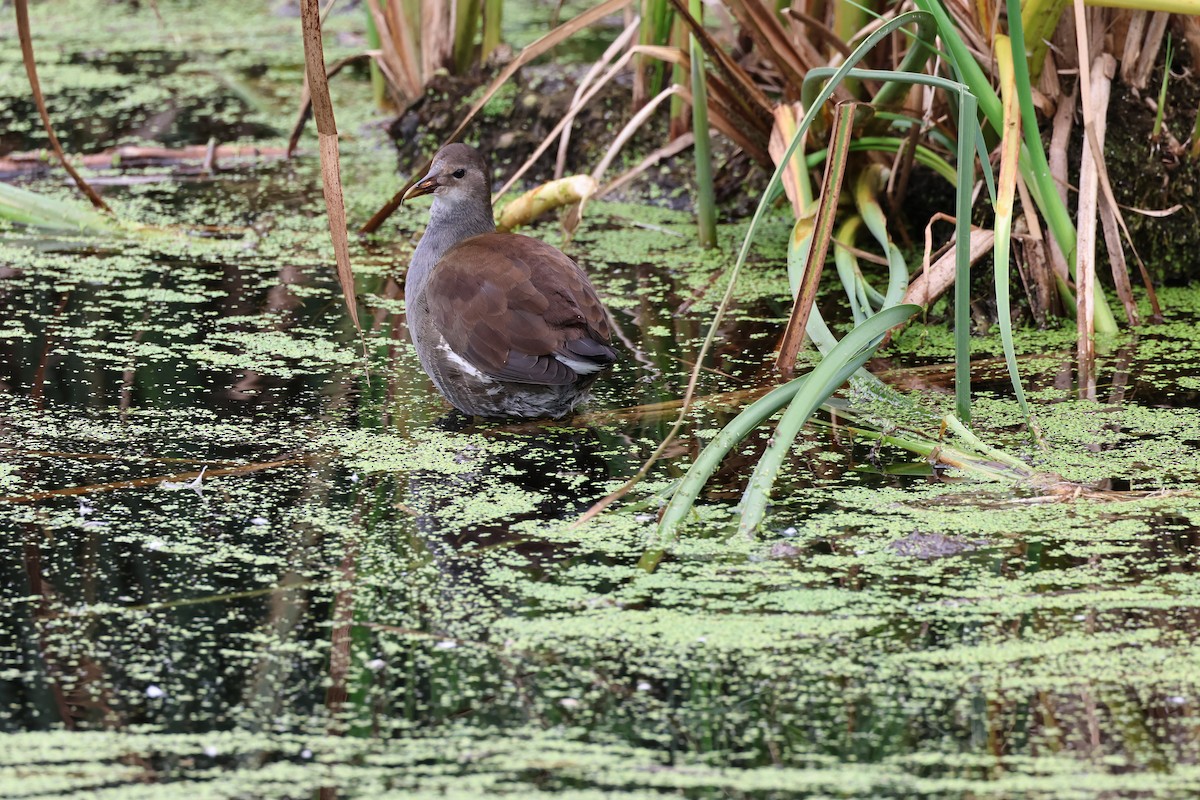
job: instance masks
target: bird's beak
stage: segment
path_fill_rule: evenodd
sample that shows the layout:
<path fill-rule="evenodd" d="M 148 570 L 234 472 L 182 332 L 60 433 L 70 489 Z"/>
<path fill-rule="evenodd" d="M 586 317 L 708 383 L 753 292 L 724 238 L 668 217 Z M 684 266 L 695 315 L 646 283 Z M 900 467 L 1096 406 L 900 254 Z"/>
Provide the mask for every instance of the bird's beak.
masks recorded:
<path fill-rule="evenodd" d="M 407 201 L 420 196 L 431 194 L 439 187 L 438 179 L 439 175 L 432 172 L 409 189 L 404 196 L 403 200 Z"/>

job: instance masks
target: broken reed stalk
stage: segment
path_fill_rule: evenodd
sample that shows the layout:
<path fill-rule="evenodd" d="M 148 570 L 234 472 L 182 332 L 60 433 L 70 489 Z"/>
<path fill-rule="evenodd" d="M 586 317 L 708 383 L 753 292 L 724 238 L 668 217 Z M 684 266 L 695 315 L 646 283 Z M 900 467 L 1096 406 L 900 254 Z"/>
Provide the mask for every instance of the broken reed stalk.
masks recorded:
<path fill-rule="evenodd" d="M 795 366 L 818 289 L 829 244 L 832 238 L 837 207 L 846 166 L 857 103 L 837 103 L 835 111 L 824 179 L 812 236 L 814 241 L 808 251 L 801 281 L 779 350 L 776 367 L 785 380 L 789 380 L 795 375 Z"/>
<path fill-rule="evenodd" d="M 1095 280 L 1095 251 L 1097 227 L 1097 207 L 1099 203 L 1099 164 L 1092 149 L 1086 147 L 1082 154 L 1079 183 L 1078 225 L 1079 241 L 1077 252 L 1078 309 L 1077 320 L 1078 358 L 1081 378 L 1092 371 L 1088 366 L 1094 361 L 1094 311 L 1091 301 L 1091 293 L 1083 290 L 1090 289 Z M 1090 101 L 1107 107 L 1108 87 L 1116 61 L 1109 54 L 1101 53 L 1092 64 Z M 1104 118 L 1093 115 L 1087 123 L 1089 139 L 1093 135 L 1101 149 L 1104 141 Z"/>
<path fill-rule="evenodd" d="M 1108 252 L 1112 276 L 1117 294 L 1123 305 L 1129 324 L 1136 327 L 1141 323 L 1133 295 L 1119 228 L 1118 211 L 1102 198 L 1097 208 L 1102 226 L 1105 247 Z M 1100 54 L 1093 63 L 1092 82 L 1092 95 L 1096 108 L 1096 137 L 1102 150 L 1105 142 L 1107 115 L 1110 99 L 1112 78 L 1116 69 L 1116 61 L 1110 54 Z M 1091 162 L 1089 150 L 1084 152 L 1083 165 Z"/>
<path fill-rule="evenodd" d="M 927 265 L 908 287 L 903 302 L 916 304 L 928 309 L 946 291 L 956 283 L 956 253 L 954 248 L 950 248 L 938 258 L 930 263 L 931 233 L 927 227 L 925 261 Z M 992 251 L 994 243 L 994 233 L 990 230 L 974 228 L 970 231 L 970 261 L 972 265 L 986 254 Z"/>
<path fill-rule="evenodd" d="M 1112 208 L 1125 240 L 1139 266 L 1154 318 L 1161 316 L 1158 300 L 1147 270 L 1138 252 L 1115 197 L 1108 174 L 1101 144 L 1097 141 L 1095 117 L 1097 106 L 1092 96 L 1092 82 L 1090 73 L 1092 65 L 1087 28 L 1087 17 L 1082 0 L 1073 0 L 1079 65 L 1079 83 L 1085 139 L 1095 161 L 1099 188 L 1103 196 L 1103 201 Z M 1102 314 L 1112 315 L 1101 295 L 1097 299 L 1097 322 L 1101 321 Z M 1111 66 L 1106 61 L 1099 61 L 1110 81 L 1115 71 L 1115 60 Z M 1017 0 L 1008 0 L 1013 4 Z"/>
<path fill-rule="evenodd" d="M 349 258 L 345 209 L 341 184 L 336 122 L 329 93 L 328 82 L 323 55 L 319 6 L 317 0 L 301 0 L 301 10 L 306 71 L 314 118 L 318 133 L 324 193 L 331 236 L 337 264 L 337 273 L 347 308 L 357 331 L 361 334 L 354 287 L 354 278 Z"/>
<path fill-rule="evenodd" d="M 28 11 L 27 0 L 14 0 L 15 14 L 23 61 L 35 103 L 52 148 L 61 164 L 95 208 L 112 215 L 112 210 L 99 195 L 71 165 L 67 159 L 51 123 L 38 78 L 32 42 Z"/>

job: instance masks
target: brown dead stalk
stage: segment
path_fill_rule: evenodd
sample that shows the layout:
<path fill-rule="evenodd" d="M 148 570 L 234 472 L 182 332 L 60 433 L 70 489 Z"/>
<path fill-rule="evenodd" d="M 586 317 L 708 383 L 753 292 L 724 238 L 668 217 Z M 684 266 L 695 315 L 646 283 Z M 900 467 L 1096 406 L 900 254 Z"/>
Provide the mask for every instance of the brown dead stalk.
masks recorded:
<path fill-rule="evenodd" d="M 79 173 L 70 164 L 53 129 L 37 75 L 28 14 L 27 0 L 15 0 L 14 4 L 18 31 L 23 60 L 35 103 L 52 148 L 60 163 L 72 178 L 77 186 L 87 197 L 94 207 L 112 215 L 112 210 Z"/>
<path fill-rule="evenodd" d="M 344 201 L 341 183 L 336 121 L 329 92 L 321 35 L 320 10 L 317 0 L 301 0 L 301 9 L 307 80 L 310 90 L 313 113 L 318 132 L 324 194 L 337 267 L 337 273 L 348 311 L 356 329 L 361 333 L 354 287 L 354 279 L 348 253 L 348 239 Z"/>

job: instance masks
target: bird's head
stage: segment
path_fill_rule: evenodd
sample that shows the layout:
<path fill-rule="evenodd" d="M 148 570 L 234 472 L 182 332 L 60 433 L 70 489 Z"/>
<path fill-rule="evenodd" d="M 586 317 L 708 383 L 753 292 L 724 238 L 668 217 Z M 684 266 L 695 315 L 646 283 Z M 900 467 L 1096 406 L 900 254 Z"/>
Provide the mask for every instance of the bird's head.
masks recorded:
<path fill-rule="evenodd" d="M 466 144 L 454 143 L 441 148 L 435 156 L 428 172 L 424 178 L 411 187 L 405 195 L 405 200 L 431 193 L 440 204 L 450 207 L 455 207 L 467 203 L 478 203 L 482 200 L 490 208 L 490 189 L 485 162 L 478 151 Z"/>

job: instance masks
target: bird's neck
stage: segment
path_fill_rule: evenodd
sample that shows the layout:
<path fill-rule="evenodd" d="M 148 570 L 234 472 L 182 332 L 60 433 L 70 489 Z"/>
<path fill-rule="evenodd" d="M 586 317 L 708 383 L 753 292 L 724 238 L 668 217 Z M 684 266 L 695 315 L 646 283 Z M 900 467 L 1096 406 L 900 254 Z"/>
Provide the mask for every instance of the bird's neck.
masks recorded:
<path fill-rule="evenodd" d="M 430 221 L 414 253 L 406 279 L 406 296 L 415 297 L 422 291 L 434 267 L 450 248 L 469 237 L 496 231 L 490 202 L 463 202 L 451 204 L 435 196 L 430 212 Z"/>

